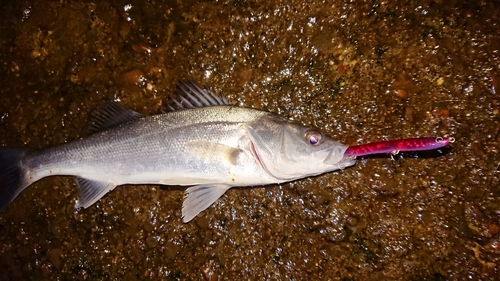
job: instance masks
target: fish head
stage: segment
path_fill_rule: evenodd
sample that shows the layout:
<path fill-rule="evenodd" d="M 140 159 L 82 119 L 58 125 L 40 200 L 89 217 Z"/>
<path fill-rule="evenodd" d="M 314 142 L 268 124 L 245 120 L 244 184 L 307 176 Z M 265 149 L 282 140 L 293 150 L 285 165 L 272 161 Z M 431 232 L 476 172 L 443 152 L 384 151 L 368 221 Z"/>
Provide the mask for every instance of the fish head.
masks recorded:
<path fill-rule="evenodd" d="M 248 131 L 250 135 L 252 153 L 255 158 L 268 173 L 282 182 L 320 174 L 344 168 L 355 164 L 355 160 L 343 156 L 348 147 L 340 143 L 325 135 L 320 131 L 316 129 L 307 127 L 291 122 L 287 120 L 279 119 L 273 116 L 265 118 L 261 118 L 248 126 Z"/>

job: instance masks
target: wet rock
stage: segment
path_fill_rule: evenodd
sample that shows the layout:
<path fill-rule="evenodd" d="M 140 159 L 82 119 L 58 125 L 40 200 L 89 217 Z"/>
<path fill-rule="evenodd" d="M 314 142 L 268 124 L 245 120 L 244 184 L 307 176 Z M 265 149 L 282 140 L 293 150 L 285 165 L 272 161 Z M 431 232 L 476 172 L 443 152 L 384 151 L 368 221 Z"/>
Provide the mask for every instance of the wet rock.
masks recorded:
<path fill-rule="evenodd" d="M 487 224 L 487 220 L 485 216 L 481 210 L 474 203 L 468 202 L 465 206 L 464 211 L 464 215 L 467 222 L 468 228 L 476 235 L 487 237 L 491 237 L 491 233 L 488 230 L 489 224 Z"/>
<path fill-rule="evenodd" d="M 158 242 L 156 238 L 157 237 L 152 236 L 148 236 L 146 239 L 146 243 L 147 247 L 151 249 L 151 248 L 155 248 L 158 244 Z"/>
<path fill-rule="evenodd" d="M 180 247 L 174 243 L 169 241 L 165 243 L 164 248 L 164 252 L 163 252 L 166 258 L 170 259 L 174 259 L 178 253 L 178 252 L 180 249 Z"/>
<path fill-rule="evenodd" d="M 155 227 L 150 223 L 145 223 L 143 226 L 143 228 L 146 233 L 150 233 L 154 231 Z"/>
<path fill-rule="evenodd" d="M 122 75 L 122 79 L 125 84 L 126 85 L 130 87 L 132 86 L 142 87 L 146 85 L 146 79 L 142 70 L 138 69 L 134 69 L 127 72 Z"/>
<path fill-rule="evenodd" d="M 409 95 L 407 90 L 403 89 L 397 89 L 395 92 L 395 96 L 403 99 L 408 97 Z"/>
<path fill-rule="evenodd" d="M 253 70 L 250 68 L 244 68 L 240 70 L 238 76 L 239 80 L 238 82 L 238 86 L 241 87 L 245 86 L 252 78 L 252 76 Z"/>
<path fill-rule="evenodd" d="M 24 257 L 28 256 L 31 252 L 30 248 L 26 246 L 22 246 L 17 249 L 17 255 L 20 257 Z"/>
<path fill-rule="evenodd" d="M 147 54 L 151 54 L 153 47 L 146 44 L 132 44 L 131 49 L 132 47 L 132 50 L 138 53 Z"/>
<path fill-rule="evenodd" d="M 321 234 L 323 238 L 327 241 L 332 242 L 338 242 L 343 241 L 346 237 L 347 233 L 343 228 L 341 225 L 333 225 L 329 223 L 324 223 L 326 224 L 319 224 L 314 226 L 313 229 Z"/>
<path fill-rule="evenodd" d="M 218 276 L 213 270 L 212 271 L 210 267 L 207 267 L 205 266 L 201 268 L 201 272 L 203 276 L 204 280 L 209 281 L 216 281 Z"/>
<path fill-rule="evenodd" d="M 356 226 L 358 224 L 358 220 L 357 218 L 353 216 L 349 216 L 347 219 L 347 224 L 350 226 Z"/>
<path fill-rule="evenodd" d="M 201 215 L 196 218 L 195 219 L 195 223 L 199 228 L 203 230 L 207 230 L 210 226 L 211 219 L 206 216 Z"/>
<path fill-rule="evenodd" d="M 493 73 L 491 75 L 492 84 L 492 88 L 493 94 L 500 93 L 500 80 L 499 76 Z"/>
<path fill-rule="evenodd" d="M 59 270 L 61 269 L 63 265 L 62 250 L 59 248 L 54 248 L 47 251 L 47 256 L 49 260 L 54 267 Z"/>

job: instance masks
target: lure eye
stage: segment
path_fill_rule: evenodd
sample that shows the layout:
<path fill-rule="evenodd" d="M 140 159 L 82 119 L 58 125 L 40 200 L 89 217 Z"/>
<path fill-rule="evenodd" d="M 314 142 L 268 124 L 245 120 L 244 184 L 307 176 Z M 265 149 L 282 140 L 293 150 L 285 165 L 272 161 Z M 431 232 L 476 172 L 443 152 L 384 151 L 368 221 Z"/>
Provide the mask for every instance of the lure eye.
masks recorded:
<path fill-rule="evenodd" d="M 315 130 L 310 129 L 305 132 L 305 138 L 308 143 L 314 146 L 319 145 L 323 137 L 321 133 Z"/>

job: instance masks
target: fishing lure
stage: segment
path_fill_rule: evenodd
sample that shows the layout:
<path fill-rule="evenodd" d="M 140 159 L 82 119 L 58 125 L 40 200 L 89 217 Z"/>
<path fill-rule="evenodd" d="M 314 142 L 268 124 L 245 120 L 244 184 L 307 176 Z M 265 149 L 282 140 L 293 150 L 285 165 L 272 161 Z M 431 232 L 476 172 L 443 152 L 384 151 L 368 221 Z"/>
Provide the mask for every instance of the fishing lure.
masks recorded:
<path fill-rule="evenodd" d="M 424 137 L 422 138 L 413 138 L 394 140 L 376 142 L 353 146 L 349 146 L 344 155 L 344 157 L 353 158 L 370 155 L 388 153 L 395 155 L 402 151 L 423 151 L 437 149 L 445 146 L 455 141 L 455 138 L 437 137 Z"/>

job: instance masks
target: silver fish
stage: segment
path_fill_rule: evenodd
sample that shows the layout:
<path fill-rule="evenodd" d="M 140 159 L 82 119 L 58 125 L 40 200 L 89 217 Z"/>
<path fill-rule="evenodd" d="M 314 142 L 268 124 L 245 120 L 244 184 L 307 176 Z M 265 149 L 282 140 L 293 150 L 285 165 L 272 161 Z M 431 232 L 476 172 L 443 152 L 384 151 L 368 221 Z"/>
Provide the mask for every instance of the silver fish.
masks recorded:
<path fill-rule="evenodd" d="M 35 152 L 4 147 L 0 149 L 0 208 L 5 208 L 28 186 L 45 177 L 59 175 L 76 175 L 79 193 L 75 208 L 89 207 L 117 186 L 125 184 L 153 184 L 191 186 L 186 189 L 182 210 L 183 221 L 188 222 L 211 205 L 231 187 L 240 186 L 256 186 L 286 182 L 337 170 L 353 165 L 355 160 L 344 156 L 347 146 L 335 141 L 317 130 L 291 122 L 275 114 L 254 109 L 231 106 L 227 101 L 207 89 L 202 89 L 191 81 L 179 83 L 176 97 L 169 107 L 171 112 L 149 116 L 145 116 L 110 102 L 92 117 L 93 130 L 102 130 L 88 137 Z"/>

